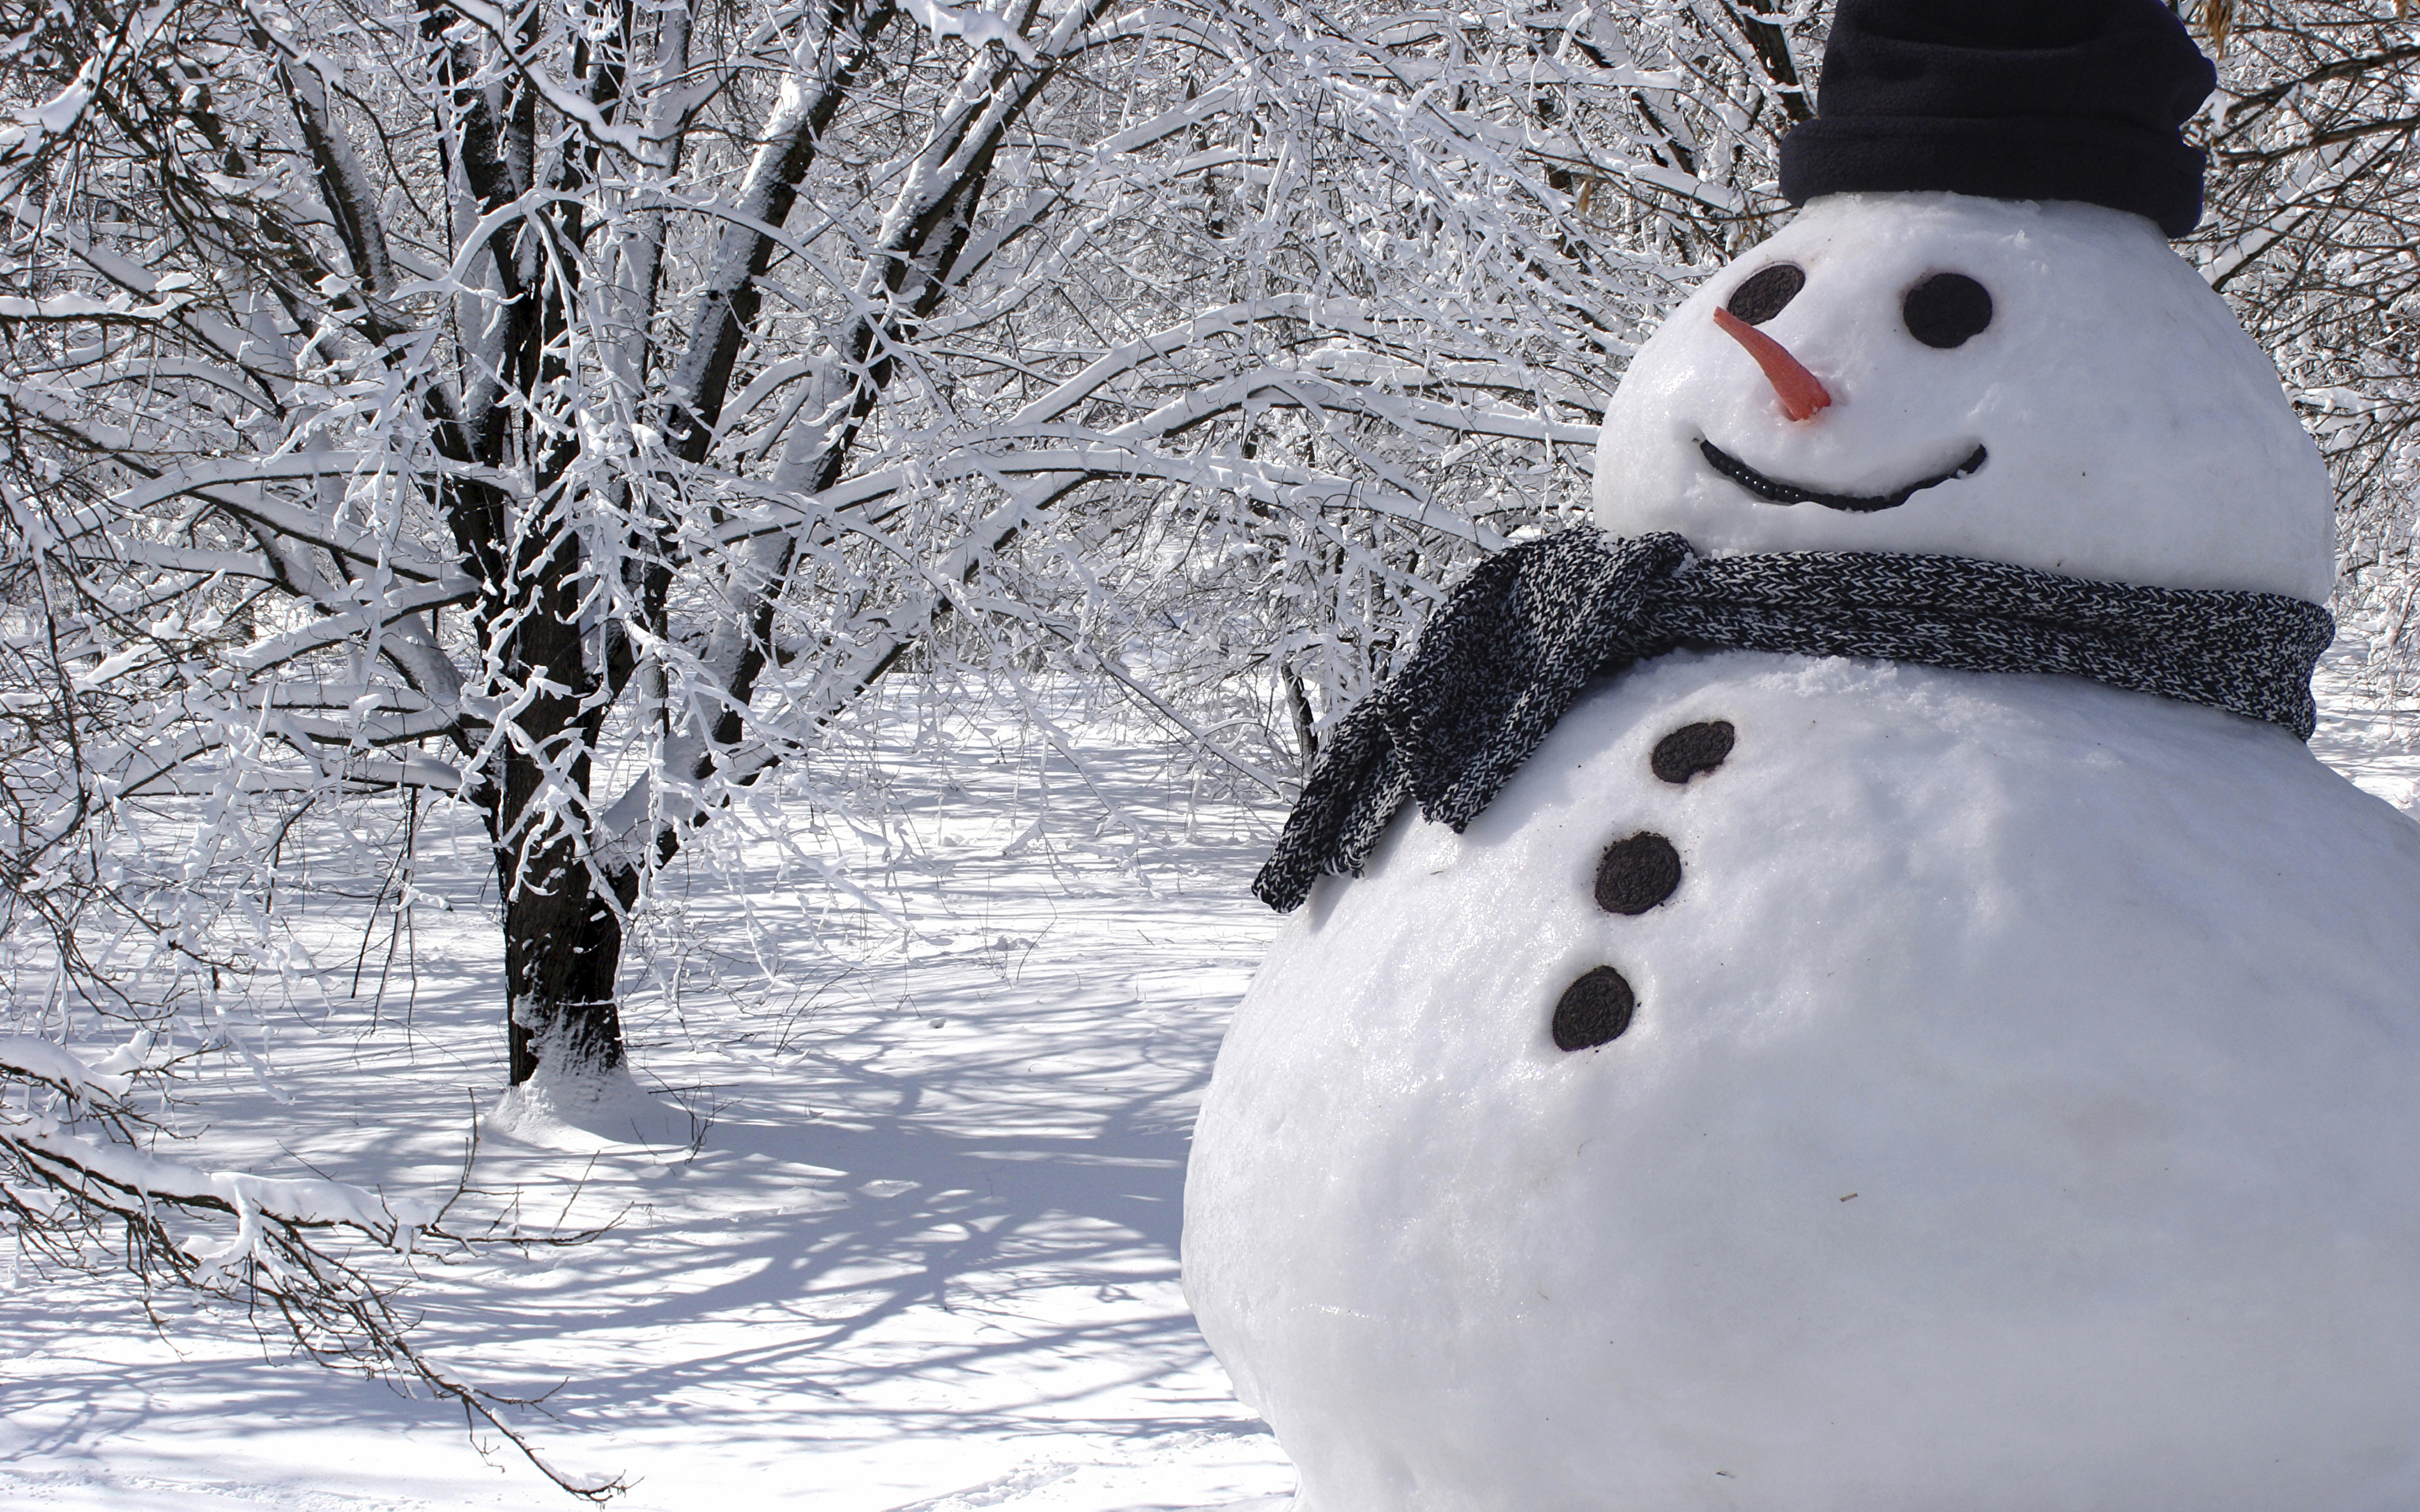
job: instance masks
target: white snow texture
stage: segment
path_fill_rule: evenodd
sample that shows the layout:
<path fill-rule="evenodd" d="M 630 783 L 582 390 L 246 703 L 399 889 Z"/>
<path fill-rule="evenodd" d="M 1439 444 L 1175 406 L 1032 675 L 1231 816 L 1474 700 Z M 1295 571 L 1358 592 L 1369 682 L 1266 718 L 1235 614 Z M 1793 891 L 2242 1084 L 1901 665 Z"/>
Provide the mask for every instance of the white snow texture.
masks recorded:
<path fill-rule="evenodd" d="M 1317 1512 L 1785 1506 L 1803 1510 L 2390 1507 L 2420 1503 L 2420 827 L 2325 769 L 2286 733 L 2202 708 L 2064 681 L 1745 655 L 1665 657 L 1591 694 L 1463 837 L 1406 815 L 1361 880 L 1326 879 L 1273 951 L 1229 1033 L 1195 1137 L 1185 1230 L 1187 1292 L 1241 1397 L 1271 1422 Z M 1601 911 L 1590 886 L 1606 844 L 1645 829 L 1670 837 L 1684 865 L 1671 901 L 1636 918 Z M 1620 969 L 1639 1000 L 1630 1030 L 1596 1050 L 1558 1051 L 1548 1023 L 1564 987 L 1596 965 Z M 1719 717 L 1737 726 L 1735 753 L 1683 788 L 1650 775 L 1648 750 L 1675 726 Z"/>
<path fill-rule="evenodd" d="M 2143 218 L 2086 204 L 1997 202 L 1947 193 L 1828 196 L 1698 290 L 1637 353 L 1608 409 L 1594 478 L 1600 523 L 1616 533 L 1676 530 L 1706 552 L 1813 549 L 1932 551 L 1983 557 L 2079 577 L 2180 587 L 2267 590 L 2324 602 L 2333 579 L 2334 522 L 2325 468 L 2285 400 L 2273 365 L 2211 290 Z M 1835 402 L 1810 422 L 1788 421 L 1754 362 L 1711 317 L 1741 282 L 1782 261 L 1804 270 L 1806 286 L 1762 327 L 1820 378 Z M 1830 493 L 1885 493 L 1953 468 L 1982 444 L 1989 459 L 1973 476 L 1923 490 L 1901 507 L 1866 514 L 1761 502 L 1710 469 L 1698 448 L 1707 439 L 1766 476 Z M 1993 301 L 1990 326 L 1957 347 L 1937 350 L 1911 337 L 1900 319 L 1901 296 L 1929 274 L 1962 272 L 1982 283 Z"/>
<path fill-rule="evenodd" d="M 1231 1028 L 1200 1119 L 1187 1192 L 1186 1283 L 1206 1337 L 1300 1470 L 1306 1512 L 1446 1512 L 1781 1507 L 1816 1512 L 2412 1508 L 2420 1497 L 2420 826 L 2328 770 L 2287 733 L 2228 715 L 2080 682 L 1739 653 L 1666 656 L 1597 686 L 1464 836 L 1403 815 L 1361 880 L 1325 879 L 1275 947 Z M 2147 223 L 2111 211 L 1918 195 L 1827 200 L 1702 289 L 1640 353 L 1608 416 L 1597 489 L 1608 530 L 1678 529 L 1707 549 L 1873 548 L 1962 552 L 2095 578 L 2325 596 L 2329 560 L 2325 481 L 2264 360 Z M 1780 259 L 1801 264 L 1807 285 L 1765 328 L 1820 376 L 1836 405 L 1798 424 L 1710 313 L 1743 276 Z M 1824 491 L 1885 492 L 1987 445 L 1987 467 L 1875 514 L 1763 502 L 1711 471 L 1697 443 L 1709 435 L 1758 471 Z M 1993 294 L 1993 325 L 1958 348 L 1923 347 L 1898 321 L 1900 291 L 1936 271 L 1965 271 Z M 1644 831 L 1669 838 L 1683 870 L 1669 900 L 1634 918 L 1600 908 L 1591 887 L 1607 845 Z M 1608 965 L 1637 992 L 1628 1031 L 1592 1050 L 1559 1051 L 1549 1023 L 1567 986 Z M 1649 751 L 1679 726 L 1720 718 L 1738 732 L 1728 761 L 1682 786 L 1652 775 Z"/>

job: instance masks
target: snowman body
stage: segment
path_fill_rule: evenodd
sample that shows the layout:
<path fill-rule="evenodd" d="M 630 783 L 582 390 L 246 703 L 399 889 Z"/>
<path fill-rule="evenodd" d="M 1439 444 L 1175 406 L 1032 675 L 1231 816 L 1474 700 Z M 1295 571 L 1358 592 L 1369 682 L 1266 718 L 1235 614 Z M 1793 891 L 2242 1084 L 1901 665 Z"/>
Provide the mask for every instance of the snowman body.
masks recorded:
<path fill-rule="evenodd" d="M 1223 1046 L 1197 1132 L 1186 1199 L 1186 1285 L 1206 1337 L 1298 1465 L 1306 1512 L 1653 1509 L 2407 1508 L 2420 1504 L 2420 827 L 2326 770 L 2288 732 L 2217 711 L 2071 680 L 1742 653 L 1678 653 L 1600 680 L 1463 834 L 1404 812 L 1360 878 L 1324 878 L 1271 951 Z M 1706 552 L 1862 548 L 1983 557 L 2102 580 L 2325 596 L 2333 548 L 2325 477 L 2263 357 L 2147 221 L 2094 207 L 1900 194 L 1833 197 L 1706 285 L 1639 353 L 1608 411 L 1595 478 L 1601 523 L 1618 533 L 1677 529 Z M 1742 310 L 1827 387 L 1832 408 L 1793 421 L 1747 354 L 1707 316 Z M 1945 334 L 1916 301 L 1950 274 L 1988 291 L 1988 321 Z M 1728 730 L 1718 765 L 1686 731 Z"/>
<path fill-rule="evenodd" d="M 2287 733 L 2208 710 L 2057 680 L 1737 654 L 1667 657 L 1601 684 L 1463 835 L 1403 815 L 1361 879 L 1325 879 L 1273 951 L 1230 1031 L 1202 1118 L 1187 1190 L 1187 1285 L 1205 1334 L 1298 1464 L 1308 1512 L 1764 1507 L 1859 1509 L 2411 1507 L 2420 1493 L 2420 828 L 2323 768 Z M 1669 898 L 1635 917 L 1600 907 L 1594 879 L 1606 849 L 1645 832 L 1668 839 L 1683 865 Z M 1610 966 L 1636 991 L 1630 1026 L 1604 1045 L 1561 1051 L 1549 1024 L 1573 982 Z M 1652 749 L 1673 731 L 1721 720 L 1737 732 L 1726 761 L 1679 785 L 1653 775 Z"/>

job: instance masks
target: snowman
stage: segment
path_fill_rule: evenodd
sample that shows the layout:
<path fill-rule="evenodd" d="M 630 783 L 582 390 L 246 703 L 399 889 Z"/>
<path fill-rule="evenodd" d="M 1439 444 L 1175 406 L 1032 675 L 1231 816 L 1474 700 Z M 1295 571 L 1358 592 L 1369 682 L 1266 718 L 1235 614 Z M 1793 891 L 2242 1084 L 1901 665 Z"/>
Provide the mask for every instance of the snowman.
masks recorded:
<path fill-rule="evenodd" d="M 1476 751 L 1388 753 L 1460 718 L 1460 685 L 1373 735 L 1323 863 L 1267 897 L 1301 902 L 1236 1015 L 1202 1109 L 1186 1195 L 1186 1286 L 1206 1338 L 1298 1467 L 1302 1512 L 1757 1508 L 1848 1512 L 2420 1507 L 2420 827 L 2328 771 L 2302 745 L 2333 560 L 2328 482 L 2266 359 L 2166 240 L 2198 215 L 2200 161 L 2176 132 L 2211 85 L 2209 67 L 2159 0 L 1843 0 L 1825 61 L 1822 113 L 1783 147 L 1793 223 L 1701 287 L 1638 352 L 1607 411 L 1594 480 L 1602 541 L 1516 570 L 1459 629 L 1434 623 L 1407 677 L 1506 673 Z M 1541 603 L 1584 628 L 1534 656 L 1499 654 Z"/>

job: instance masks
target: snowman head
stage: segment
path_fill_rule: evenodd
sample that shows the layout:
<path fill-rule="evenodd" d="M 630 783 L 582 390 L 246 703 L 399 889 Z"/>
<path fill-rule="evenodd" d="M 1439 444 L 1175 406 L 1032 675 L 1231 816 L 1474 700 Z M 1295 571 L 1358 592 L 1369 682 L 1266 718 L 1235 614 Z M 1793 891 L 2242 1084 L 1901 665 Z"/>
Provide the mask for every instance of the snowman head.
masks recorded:
<path fill-rule="evenodd" d="M 2080 577 L 2175 587 L 2263 590 L 2324 601 L 2334 576 L 2330 484 L 2267 359 L 2160 229 L 2187 230 L 2198 213 L 2200 160 L 2175 133 L 2209 86 L 2209 67 L 2159 0 L 1844 0 L 1825 62 L 1822 114 L 1784 142 L 1784 191 L 1808 206 L 1787 228 L 1702 285 L 1637 353 L 1606 411 L 1594 480 L 1599 523 L 1617 533 L 1676 530 L 1702 551 L 1885 550 L 1986 557 Z M 2091 112 L 2090 85 L 2168 119 L 2164 134 L 2104 113 L 2077 121 L 2008 109 L 2046 91 Z"/>

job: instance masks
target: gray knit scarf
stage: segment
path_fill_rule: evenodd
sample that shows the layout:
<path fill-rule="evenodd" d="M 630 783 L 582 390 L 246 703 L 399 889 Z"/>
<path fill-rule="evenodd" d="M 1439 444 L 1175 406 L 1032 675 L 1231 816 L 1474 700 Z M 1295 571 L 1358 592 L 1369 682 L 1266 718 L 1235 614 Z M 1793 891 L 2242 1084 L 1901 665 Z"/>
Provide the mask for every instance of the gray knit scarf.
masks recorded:
<path fill-rule="evenodd" d="M 1882 658 L 1973 671 L 2065 673 L 2215 707 L 2280 725 L 2307 740 L 2317 720 L 2309 676 L 2335 626 L 2325 608 L 2274 593 L 2177 590 L 2086 580 L 1980 559 L 1891 553 L 1792 552 L 1699 559 L 1677 533 L 1619 537 L 1583 527 L 1498 552 L 1472 570 L 1423 632 L 1407 665 L 1336 724 L 1253 891 L 1280 912 L 1297 907 L 1321 873 L 1357 874 L 1400 806 L 1416 797 L 1425 817 L 1459 831 L 1482 811 L 1592 679 L 1683 646 Z"/>

